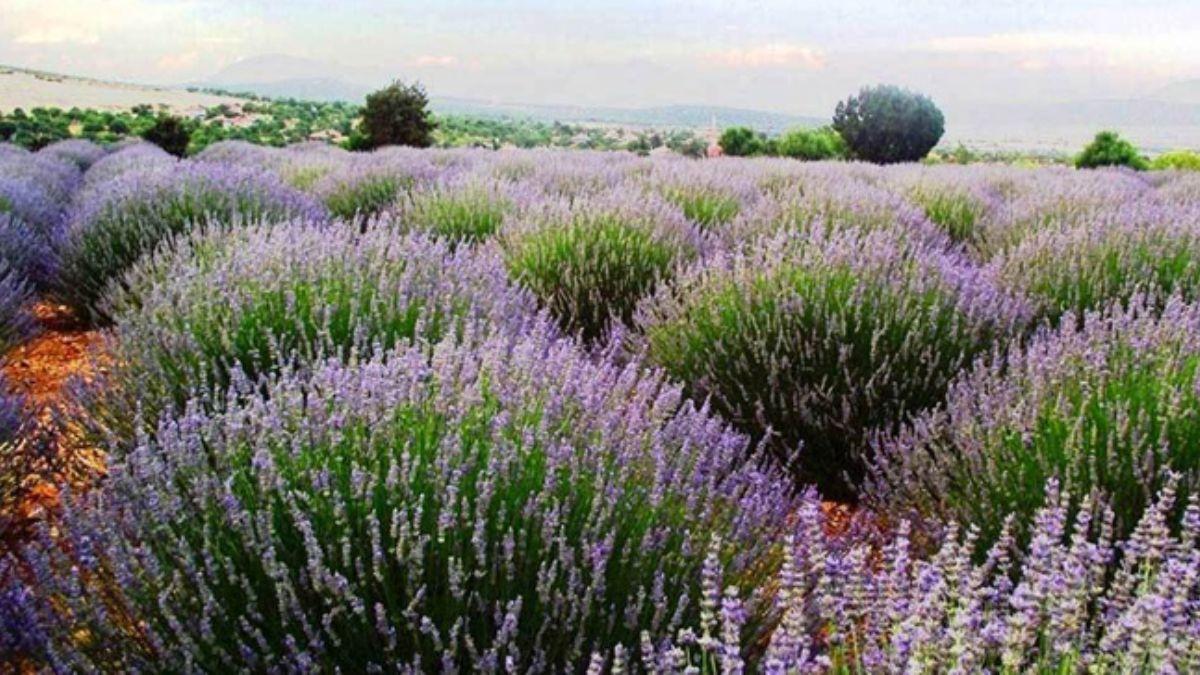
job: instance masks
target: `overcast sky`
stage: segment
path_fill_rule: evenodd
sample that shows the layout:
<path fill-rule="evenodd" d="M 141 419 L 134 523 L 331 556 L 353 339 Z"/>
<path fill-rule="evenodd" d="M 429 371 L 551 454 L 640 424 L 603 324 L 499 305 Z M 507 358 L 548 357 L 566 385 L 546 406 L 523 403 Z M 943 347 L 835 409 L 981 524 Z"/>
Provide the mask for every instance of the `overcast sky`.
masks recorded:
<path fill-rule="evenodd" d="M 674 103 L 718 104 L 799 113 L 827 113 L 835 101 L 864 83 L 889 82 L 917 88 L 948 104 L 1136 96 L 1176 80 L 1200 78 L 1200 0 L 930 0 L 750 1 L 514 0 L 350 1 L 281 0 L 0 0 L 0 63 L 123 80 L 168 83 L 201 81 L 239 59 L 266 54 L 283 54 L 340 64 L 346 73 L 367 78 L 420 78 L 433 94 L 520 102 L 628 106 Z"/>

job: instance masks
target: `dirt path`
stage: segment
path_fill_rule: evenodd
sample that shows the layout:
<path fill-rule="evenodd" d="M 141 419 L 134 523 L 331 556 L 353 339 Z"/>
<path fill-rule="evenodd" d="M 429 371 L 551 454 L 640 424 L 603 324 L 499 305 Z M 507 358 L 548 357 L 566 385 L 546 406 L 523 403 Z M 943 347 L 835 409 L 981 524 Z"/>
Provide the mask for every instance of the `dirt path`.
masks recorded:
<path fill-rule="evenodd" d="M 80 327 L 65 307 L 41 303 L 33 309 L 42 330 L 29 341 L 12 349 L 0 359 L 0 368 L 9 386 L 16 392 L 25 396 L 36 424 L 12 452 L 14 458 L 30 452 L 35 443 L 39 452 L 47 454 L 47 460 L 22 465 L 20 461 L 6 462 L 3 468 L 12 471 L 23 467 L 27 473 L 23 479 L 14 477 L 17 485 L 15 499 L 0 499 L 0 523 L 9 522 L 8 534 L 14 536 L 20 525 L 38 519 L 57 503 L 58 491 L 55 486 L 64 478 L 76 475 L 96 475 L 103 472 L 103 458 L 100 453 L 71 448 L 62 433 L 59 423 L 63 414 L 70 415 L 64 387 L 75 376 L 89 382 L 95 375 L 93 371 L 94 359 L 102 339 L 100 332 Z M 57 467 L 57 459 L 66 464 L 66 470 Z"/>

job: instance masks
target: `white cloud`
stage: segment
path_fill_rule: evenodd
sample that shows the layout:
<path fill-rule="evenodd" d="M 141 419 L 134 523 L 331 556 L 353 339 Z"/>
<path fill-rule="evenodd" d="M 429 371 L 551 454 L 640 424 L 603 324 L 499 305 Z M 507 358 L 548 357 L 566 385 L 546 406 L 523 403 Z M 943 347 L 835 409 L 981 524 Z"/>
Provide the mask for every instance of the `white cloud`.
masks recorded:
<path fill-rule="evenodd" d="M 458 60 L 456 57 L 447 55 L 420 55 L 412 60 L 413 65 L 419 67 L 450 67 L 458 64 Z"/>
<path fill-rule="evenodd" d="M 41 25 L 32 25 L 25 28 L 13 38 L 13 43 L 21 45 L 60 45 L 64 44 L 93 45 L 98 44 L 100 40 L 99 33 L 86 27 L 49 23 Z"/>
<path fill-rule="evenodd" d="M 822 69 L 826 64 L 825 55 L 819 50 L 807 46 L 784 43 L 771 43 L 760 46 L 742 49 L 732 49 L 708 54 L 705 59 L 710 64 L 731 68 L 772 68 L 797 67 L 812 70 Z"/>

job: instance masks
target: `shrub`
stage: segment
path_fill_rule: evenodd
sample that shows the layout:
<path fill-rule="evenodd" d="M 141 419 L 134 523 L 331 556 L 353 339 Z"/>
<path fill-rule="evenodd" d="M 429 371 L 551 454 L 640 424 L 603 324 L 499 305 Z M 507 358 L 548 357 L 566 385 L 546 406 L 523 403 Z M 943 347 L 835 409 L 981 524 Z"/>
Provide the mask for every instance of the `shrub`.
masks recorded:
<path fill-rule="evenodd" d="M 1072 514 L 1063 504 L 1069 501 L 1052 482 L 1046 487 L 1029 546 L 1018 546 L 1011 534 L 1002 537 L 979 563 L 971 559 L 978 540 L 954 526 L 933 555 L 924 555 L 904 522 L 884 542 L 828 540 L 828 529 L 839 527 L 815 499 L 808 499 L 796 513 L 797 533 L 777 584 L 782 620 L 765 646 L 737 640 L 745 613 L 736 586 L 721 591 L 723 580 L 713 574 L 702 600 L 711 609 L 707 621 L 677 640 L 643 646 L 640 661 L 649 672 L 681 672 L 689 663 L 698 672 L 1010 672 L 1014 673 L 1119 672 L 1191 672 L 1200 666 L 1200 614 L 1193 610 L 1200 587 L 1200 562 L 1195 551 L 1200 529 L 1200 507 L 1189 501 L 1189 516 L 1179 537 L 1163 525 L 1177 498 L 1171 488 L 1164 488 L 1133 535 L 1116 541 L 1105 527 L 1109 512 Z"/>
<path fill-rule="evenodd" d="M 379 669 L 567 671 L 578 667 L 590 653 L 637 642 L 642 631 L 654 642 L 694 623 L 705 609 L 696 603 L 709 542 L 722 543 L 708 574 L 755 587 L 771 571 L 775 537 L 795 503 L 780 480 L 745 463 L 746 442 L 638 364 L 620 367 L 584 358 L 570 341 L 550 338 L 544 329 L 517 338 L 476 326 L 431 348 L 411 345 L 356 365 L 324 364 L 309 376 L 285 375 L 248 400 L 213 414 L 195 412 L 161 425 L 157 433 L 111 467 L 104 491 L 75 497 L 57 543 L 49 538 L 22 554 L 36 587 L 9 586 L 10 641 L 61 670 L 221 670 L 230 662 L 252 667 L 367 673 Z M 762 640 L 770 607 L 763 603 L 747 607 L 746 636 Z"/>
<path fill-rule="evenodd" d="M 1178 150 L 1161 154 L 1154 159 L 1150 164 L 1151 169 L 1158 170 L 1200 171 L 1200 153 L 1188 150 Z"/>
<path fill-rule="evenodd" d="M 733 245 L 739 245 L 763 235 L 771 236 L 782 231 L 827 237 L 846 230 L 865 232 L 888 230 L 903 238 L 910 238 L 943 248 L 950 248 L 954 243 L 946 234 L 928 221 L 920 210 L 893 192 L 861 180 L 849 178 L 839 170 L 798 177 L 795 182 L 768 199 L 763 200 L 722 232 L 724 239 Z"/>
<path fill-rule="evenodd" d="M 428 109 L 428 97 L 423 87 L 417 83 L 409 85 L 396 81 L 389 86 L 367 96 L 359 128 L 361 149 L 371 149 L 392 145 L 428 147 L 433 144 L 432 132 L 437 127 Z"/>
<path fill-rule="evenodd" d="M 178 160 L 155 144 L 143 142 L 138 142 L 114 151 L 93 163 L 84 176 L 84 188 L 94 188 L 129 171 L 146 169 L 152 166 L 173 164 Z"/>
<path fill-rule="evenodd" d="M 421 191 L 413 193 L 410 200 L 402 205 L 399 216 L 406 227 L 425 232 L 452 242 L 474 243 L 488 238 L 497 232 L 506 218 L 513 210 L 512 202 L 493 188 L 482 185 L 467 185 L 454 188 L 441 188 Z"/>
<path fill-rule="evenodd" d="M 929 220 L 949 235 L 952 241 L 974 247 L 979 244 L 982 238 L 982 222 L 988 214 L 988 205 L 986 201 L 964 189 L 954 186 L 925 183 L 913 187 L 908 193 L 909 199 L 922 209 Z"/>
<path fill-rule="evenodd" d="M 1052 477 L 1077 496 L 1100 490 L 1114 507 L 1116 532 L 1127 534 L 1145 511 L 1151 495 L 1162 485 L 1164 468 L 1182 473 L 1181 489 L 1194 493 L 1200 477 L 1200 397 L 1195 386 L 1200 364 L 1200 311 L 1176 300 L 1167 304 L 1160 320 L 1138 302 L 1127 309 L 1116 306 L 1106 314 L 1089 314 L 1081 327 L 1068 320 L 1058 330 L 1040 335 L 1026 348 L 1013 344 L 1004 360 L 978 365 L 953 386 L 943 410 L 927 412 L 894 436 L 881 440 L 868 491 L 885 503 L 981 528 L 987 542 L 997 535 L 1005 518 L 1012 513 L 1026 526 L 1037 507 L 1037 486 Z"/>
<path fill-rule="evenodd" d="M 730 223 L 741 212 L 741 202 L 737 196 L 714 187 L 702 185 L 689 185 L 678 184 L 665 187 L 663 195 L 667 201 L 680 208 L 685 218 L 702 228 L 712 228 Z"/>
<path fill-rule="evenodd" d="M 80 181 L 80 174 L 76 166 L 48 156 L 30 154 L 23 156 L 18 155 L 0 159 L 0 213 L 12 213 L 41 234 L 48 234 L 60 225 L 72 196 Z"/>
<path fill-rule="evenodd" d="M 815 234 L 779 236 L 740 252 L 718 256 L 681 277 L 673 288 L 662 289 L 643 309 L 638 323 L 645 334 L 647 358 L 684 383 L 693 397 L 706 401 L 738 427 L 759 439 L 769 438 L 777 454 L 801 480 L 816 482 L 828 495 L 845 498 L 850 495 L 843 478 L 860 474 L 861 447 L 868 429 L 895 426 L 909 414 L 937 404 L 954 374 L 1020 322 L 1026 310 L 1019 302 L 997 291 L 987 278 L 958 259 L 883 230 L 864 235 L 848 230 L 825 238 Z"/>
<path fill-rule="evenodd" d="M 859 94 L 837 104 L 832 127 L 841 135 L 853 156 L 866 161 L 883 164 L 919 161 L 935 147 L 944 133 L 944 115 L 928 97 L 894 86 L 880 85 L 875 87 L 864 87 Z"/>
<path fill-rule="evenodd" d="M 33 293 L 26 280 L 4 260 L 0 260 L 0 353 L 5 353 L 32 333 L 35 325 L 28 309 L 33 297 Z"/>
<path fill-rule="evenodd" d="M 350 222 L 364 222 L 377 216 L 395 205 L 404 192 L 411 190 L 415 183 L 413 177 L 389 167 L 354 164 L 331 171 L 315 181 L 312 191 L 322 202 L 334 217 Z"/>
<path fill-rule="evenodd" d="M 724 130 L 718 140 L 718 144 L 725 155 L 734 156 L 752 156 L 765 154 L 767 149 L 766 139 L 748 127 L 741 126 L 728 128 Z"/>
<path fill-rule="evenodd" d="M 191 132 L 180 117 L 168 115 L 159 115 L 153 124 L 141 134 L 143 139 L 158 146 L 168 153 L 181 158 L 186 156 L 190 139 Z"/>
<path fill-rule="evenodd" d="M 1078 316 L 1087 311 L 1104 309 L 1114 301 L 1125 302 L 1136 295 L 1147 294 L 1159 300 L 1176 293 L 1190 300 L 1200 296 L 1200 214 L 1193 208 L 1165 208 L 1157 205 L 1136 203 L 1124 207 L 1114 208 L 1102 219 L 1067 229 L 1043 231 L 1027 238 L 1021 244 L 997 258 L 996 264 L 1001 282 L 1013 289 L 1026 294 L 1040 306 L 1041 314 L 1053 322 L 1069 311 Z"/>
<path fill-rule="evenodd" d="M 80 139 L 69 139 L 53 143 L 41 149 L 38 154 L 53 157 L 60 160 L 72 163 L 78 167 L 80 171 L 86 171 L 93 164 L 105 156 L 107 152 L 104 148 L 88 140 Z"/>
<path fill-rule="evenodd" d="M 107 288 L 141 257 L 179 235 L 211 223 L 222 225 L 243 222 L 275 222 L 293 218 L 320 219 L 324 211 L 310 199 L 283 184 L 275 175 L 251 168 L 199 163 L 183 163 L 127 172 L 85 195 L 76 206 L 57 245 L 61 263 L 55 294 L 81 317 L 103 322 L 107 317 L 97 303 Z"/>
<path fill-rule="evenodd" d="M 846 155 L 846 145 L 844 140 L 833 128 L 826 127 L 817 129 L 797 129 L 787 132 L 779 139 L 777 148 L 779 155 L 786 157 L 808 161 L 815 161 L 841 159 Z"/>
<path fill-rule="evenodd" d="M 470 319 L 487 319 L 498 325 L 522 325 L 536 310 L 532 297 L 507 289 L 503 264 L 487 255 L 453 251 L 420 235 L 396 237 L 385 227 L 360 236 L 355 231 L 298 223 L 199 233 L 184 244 L 146 260 L 127 275 L 125 291 L 116 293 L 104 308 L 116 321 L 112 374 L 88 404 L 97 424 L 123 438 L 132 438 L 131 422 L 140 415 L 149 425 L 157 422 L 162 412 L 179 410 L 198 390 L 217 395 L 231 387 L 234 371 L 254 381 L 292 365 L 312 364 L 327 358 L 350 360 L 365 358 L 400 341 L 433 342 Z"/>
<path fill-rule="evenodd" d="M 695 252 L 698 239 L 685 222 L 670 218 L 669 208 L 632 209 L 605 205 L 582 204 L 564 213 L 553 213 L 532 224 L 517 228 L 504 242 L 505 256 L 511 279 L 531 290 L 568 333 L 581 335 L 585 341 L 592 342 L 604 336 L 614 322 L 628 324 L 638 301 L 670 274 L 676 264 Z"/>
<path fill-rule="evenodd" d="M 1075 159 L 1075 167 L 1083 169 L 1106 167 L 1125 167 L 1137 170 L 1144 170 L 1149 167 L 1148 163 L 1130 142 L 1121 138 L 1116 132 L 1108 131 L 1099 132 L 1092 142 Z"/>
<path fill-rule="evenodd" d="M 0 260 L 7 264 L 10 271 L 25 280 L 33 287 L 40 290 L 48 289 L 53 280 L 55 272 L 53 252 L 47 239 L 12 214 L 0 213 Z"/>

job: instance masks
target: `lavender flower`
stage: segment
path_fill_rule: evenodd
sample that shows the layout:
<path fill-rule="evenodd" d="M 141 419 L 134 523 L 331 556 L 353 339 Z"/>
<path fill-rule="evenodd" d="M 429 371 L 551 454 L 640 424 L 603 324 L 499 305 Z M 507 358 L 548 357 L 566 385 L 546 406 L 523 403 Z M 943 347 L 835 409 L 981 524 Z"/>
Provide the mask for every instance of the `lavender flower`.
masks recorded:
<path fill-rule="evenodd" d="M 1098 489 L 1112 501 L 1117 534 L 1127 534 L 1140 519 L 1168 469 L 1180 473 L 1179 490 L 1195 492 L 1200 475 L 1200 401 L 1196 367 L 1200 360 L 1200 310 L 1175 298 L 1167 301 L 1159 319 L 1143 299 L 1134 298 L 1128 308 L 1116 303 L 1108 311 L 1065 320 L 1061 328 L 1038 335 L 1028 346 L 1014 342 L 1003 359 L 980 363 L 953 385 L 943 408 L 923 414 L 900 432 L 880 441 L 866 490 L 893 511 L 910 510 L 979 527 L 988 541 L 997 536 L 1007 515 L 1014 514 L 1025 526 L 1038 506 L 1031 487 L 1055 477 L 1071 494 L 1086 495 Z"/>
<path fill-rule="evenodd" d="M 295 218 L 320 219 L 324 211 L 312 200 L 281 183 L 277 176 L 260 170 L 224 165 L 183 162 L 176 165 L 160 165 L 137 171 L 129 171 L 88 191 L 76 206 L 56 244 L 61 262 L 56 291 L 59 298 L 83 316 L 99 321 L 108 319 L 96 304 L 106 289 L 143 255 L 180 234 L 209 225 L 230 225 L 243 222 L 274 222 Z"/>
<path fill-rule="evenodd" d="M 907 415 L 937 403 L 956 371 L 1022 325 L 1028 310 L 1021 301 L 998 290 L 984 274 L 959 258 L 885 230 L 862 234 L 849 230 L 831 235 L 779 235 L 746 250 L 719 255 L 696 266 L 672 287 L 664 288 L 640 309 L 647 358 L 684 382 L 697 399 L 711 398 L 715 408 L 740 428 L 759 438 L 770 438 L 779 456 L 805 480 L 815 480 L 830 493 L 846 495 L 843 475 L 856 473 L 866 430 L 896 425 Z"/>
<path fill-rule="evenodd" d="M 35 592 L 6 590 L 4 617 L 16 617 L 10 640 L 66 669 L 218 669 L 233 663 L 356 671 L 426 664 L 562 672 L 603 653 L 616 668 L 639 653 L 627 646 L 666 639 L 697 618 L 702 565 L 710 541 L 720 540 L 719 573 L 728 584 L 758 584 L 793 503 L 785 481 L 748 463 L 746 440 L 683 398 L 679 390 L 639 364 L 594 363 L 543 323 L 519 338 L 477 323 L 433 346 L 405 346 L 349 366 L 329 361 L 308 374 L 286 372 L 254 392 L 231 398 L 223 413 L 203 413 L 199 401 L 112 464 L 104 491 L 69 497 L 60 536 L 19 554 Z M 721 610 L 724 638 L 763 639 L 765 605 L 728 594 Z M 732 669 L 737 650 L 722 657 Z"/>

